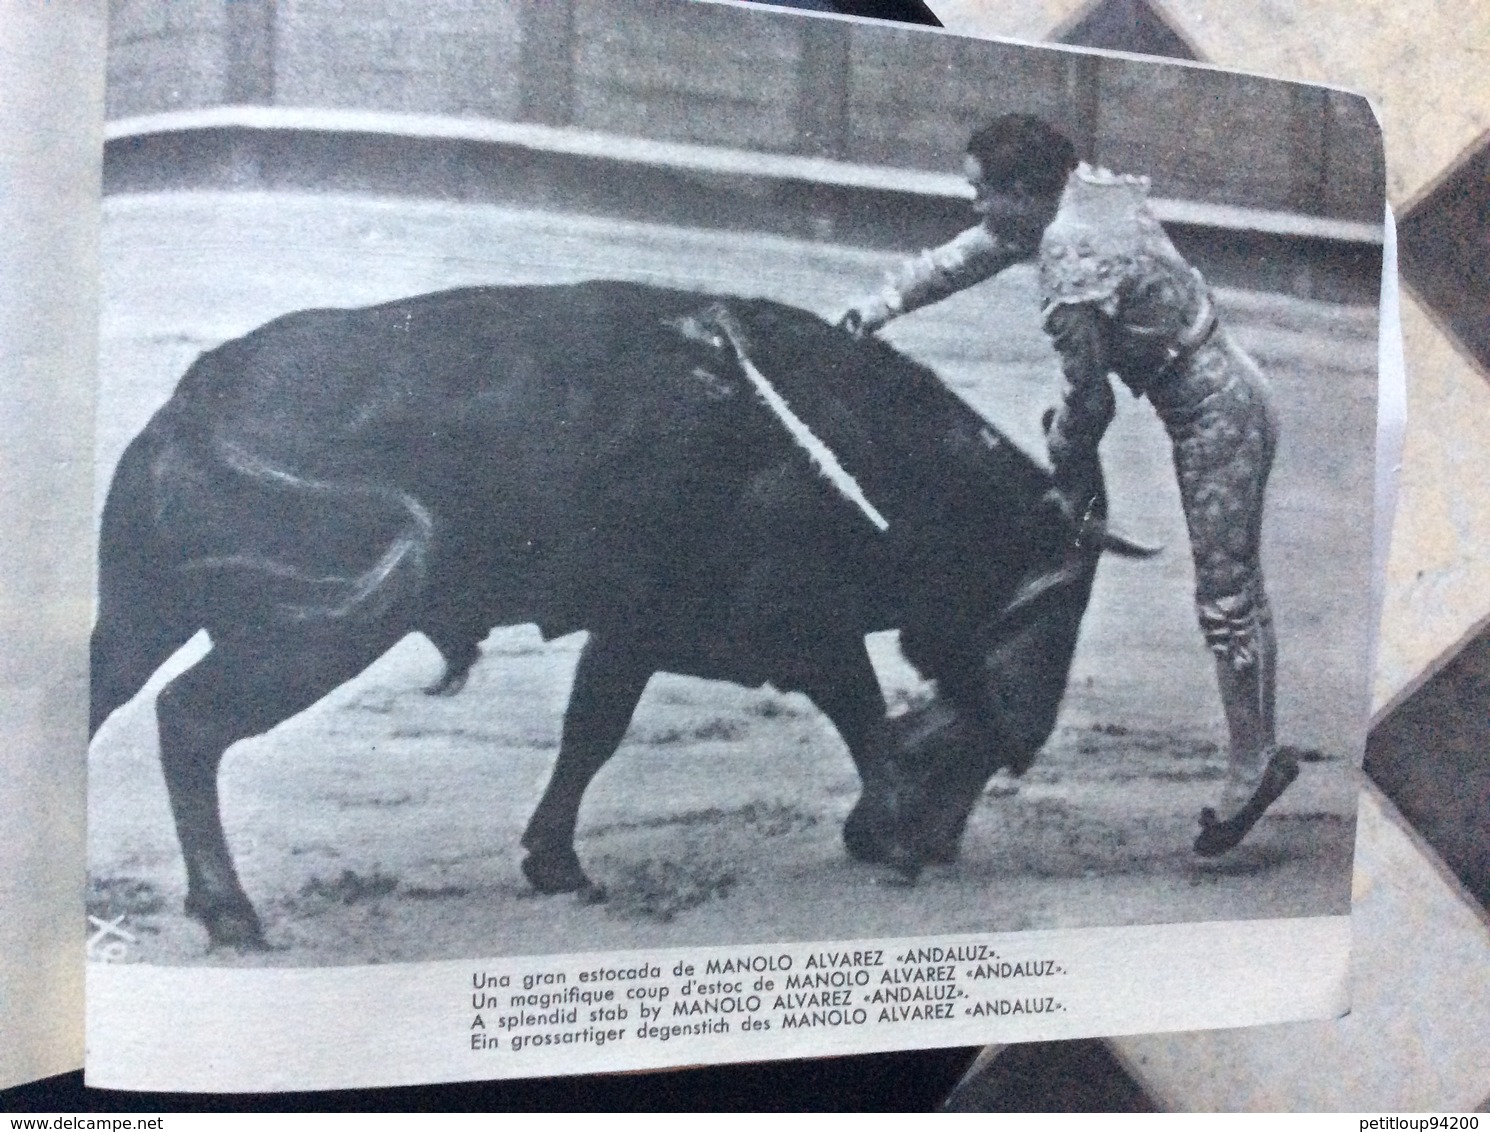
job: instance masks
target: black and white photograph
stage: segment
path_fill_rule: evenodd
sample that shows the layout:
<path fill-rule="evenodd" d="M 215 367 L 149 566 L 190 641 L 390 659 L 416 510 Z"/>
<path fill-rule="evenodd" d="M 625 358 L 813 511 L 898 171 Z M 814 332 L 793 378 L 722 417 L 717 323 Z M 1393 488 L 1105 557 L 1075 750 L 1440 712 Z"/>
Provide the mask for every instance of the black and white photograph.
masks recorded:
<path fill-rule="evenodd" d="M 700 0 L 356 0 L 118 1 L 111 11 L 97 433 L 98 593 L 92 652 L 87 953 L 92 961 L 166 967 L 343 967 L 442 960 L 1347 916 L 1369 693 L 1383 166 L 1377 124 L 1360 96 L 1193 66 Z"/>

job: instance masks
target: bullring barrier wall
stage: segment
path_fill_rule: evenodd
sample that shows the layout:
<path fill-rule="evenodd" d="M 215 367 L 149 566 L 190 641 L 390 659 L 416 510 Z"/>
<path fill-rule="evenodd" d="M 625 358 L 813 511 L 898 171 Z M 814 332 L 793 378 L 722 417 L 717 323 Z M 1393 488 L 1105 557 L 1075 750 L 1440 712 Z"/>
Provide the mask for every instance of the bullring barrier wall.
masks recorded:
<path fill-rule="evenodd" d="M 106 192 L 195 187 L 311 188 L 499 201 L 910 249 L 938 242 L 971 220 L 956 172 L 968 131 L 989 114 L 1018 110 L 1040 113 L 1068 129 L 1086 158 L 1123 170 L 1149 172 L 1175 240 L 1219 281 L 1319 297 L 1372 301 L 1379 262 L 1382 155 L 1367 103 L 1354 95 L 1136 60 L 967 41 L 889 25 L 818 19 L 786 20 L 744 7 L 621 0 L 300 0 L 116 0 L 111 18 Z"/>

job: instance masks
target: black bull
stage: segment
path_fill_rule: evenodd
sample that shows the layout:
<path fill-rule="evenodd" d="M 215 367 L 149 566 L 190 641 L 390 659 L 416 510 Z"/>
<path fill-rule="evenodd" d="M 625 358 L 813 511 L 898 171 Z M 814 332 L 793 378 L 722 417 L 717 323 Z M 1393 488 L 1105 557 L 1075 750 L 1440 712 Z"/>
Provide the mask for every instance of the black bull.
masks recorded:
<path fill-rule="evenodd" d="M 587 629 L 553 775 L 524 835 L 526 877 L 541 892 L 587 889 L 572 840 L 583 791 L 617 746 L 650 675 L 661 670 L 803 692 L 830 717 L 851 752 L 865 788 L 843 831 L 850 854 L 906 867 L 951 857 L 980 788 L 999 765 L 1023 769 L 1052 730 L 1097 559 L 1050 496 L 1050 476 L 947 390 L 932 373 L 876 340 L 860 340 L 788 305 L 599 281 L 572 286 L 464 289 L 362 309 L 295 312 L 202 355 L 119 462 L 102 518 L 99 616 L 92 640 L 93 731 L 183 643 L 205 628 L 211 651 L 161 691 L 156 705 L 163 770 L 188 876 L 187 906 L 218 944 L 261 945 L 262 926 L 237 877 L 219 816 L 217 776 L 224 750 L 297 714 L 361 671 L 409 632 L 424 632 L 447 657 L 447 683 L 457 684 L 493 626 L 535 622 L 547 638 Z M 928 743 L 924 723 L 885 725 L 886 706 L 864 646 L 866 632 L 899 627 L 904 655 L 937 686 L 951 725 Z M 721 321 L 890 522 L 883 533 L 829 482 L 752 387 Z"/>

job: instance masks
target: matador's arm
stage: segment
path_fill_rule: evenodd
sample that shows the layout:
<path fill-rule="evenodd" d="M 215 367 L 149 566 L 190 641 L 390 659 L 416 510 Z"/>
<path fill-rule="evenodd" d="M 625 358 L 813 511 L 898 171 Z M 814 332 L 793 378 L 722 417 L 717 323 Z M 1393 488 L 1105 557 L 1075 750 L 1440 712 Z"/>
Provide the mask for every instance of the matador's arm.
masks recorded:
<path fill-rule="evenodd" d="M 1030 249 L 1018 247 L 993 235 L 981 224 L 965 231 L 939 247 L 924 251 L 890 274 L 880 290 L 855 302 L 843 320 L 854 329 L 870 332 L 899 316 L 931 304 L 984 280 L 1028 257 Z"/>
<path fill-rule="evenodd" d="M 1046 427 L 1048 450 L 1060 490 L 1073 505 L 1085 509 L 1097 492 L 1101 481 L 1097 447 L 1115 414 L 1115 399 L 1110 380 L 1105 337 L 1105 317 L 1094 303 L 1056 304 L 1046 314 L 1045 327 L 1060 358 L 1064 379 L 1061 401 Z"/>

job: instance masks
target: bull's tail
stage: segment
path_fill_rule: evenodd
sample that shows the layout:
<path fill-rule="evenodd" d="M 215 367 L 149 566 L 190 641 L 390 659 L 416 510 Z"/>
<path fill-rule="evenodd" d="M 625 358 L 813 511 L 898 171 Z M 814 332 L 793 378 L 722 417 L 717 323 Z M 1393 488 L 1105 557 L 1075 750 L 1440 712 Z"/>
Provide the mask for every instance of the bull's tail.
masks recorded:
<path fill-rule="evenodd" d="M 158 441 L 149 431 L 130 443 L 117 467 L 103 511 L 99 545 L 98 612 L 91 639 L 90 672 L 90 738 L 116 709 L 133 697 L 160 665 L 201 627 L 182 598 L 182 591 L 171 576 L 172 561 L 161 545 L 156 518 L 152 473 Z"/>
<path fill-rule="evenodd" d="M 373 621 L 423 589 L 434 529 L 429 513 L 418 501 L 396 488 L 356 483 L 328 483 L 300 477 L 228 445 L 200 445 L 151 427 L 130 445 L 117 468 L 104 511 L 99 550 L 99 609 L 91 643 L 91 733 L 136 693 L 167 658 L 199 630 Z"/>
<path fill-rule="evenodd" d="M 231 587 L 261 609 L 268 607 L 275 619 L 292 623 L 373 620 L 423 588 L 435 529 L 430 513 L 417 499 L 396 487 L 368 483 L 313 480 L 277 467 L 235 446 L 219 442 L 214 453 L 251 493 L 274 497 L 280 516 L 292 516 L 301 546 L 287 551 L 282 544 L 283 529 L 273 531 L 275 547 L 256 546 L 253 538 L 237 540 L 230 551 L 193 556 L 181 565 L 185 574 L 232 578 Z M 351 531 L 357 543 L 368 530 L 382 551 L 372 563 L 359 570 L 355 561 L 316 562 L 317 553 L 301 555 L 296 550 L 320 550 L 309 545 L 321 536 L 336 541 Z"/>

